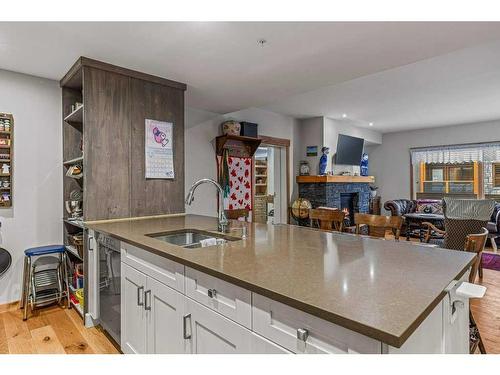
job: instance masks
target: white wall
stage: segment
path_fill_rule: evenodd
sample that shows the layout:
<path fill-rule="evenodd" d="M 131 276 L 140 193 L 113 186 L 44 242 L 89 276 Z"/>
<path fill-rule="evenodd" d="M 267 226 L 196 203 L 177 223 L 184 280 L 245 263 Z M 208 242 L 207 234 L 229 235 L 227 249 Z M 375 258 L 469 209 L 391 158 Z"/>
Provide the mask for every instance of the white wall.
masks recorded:
<path fill-rule="evenodd" d="M 0 112 L 13 113 L 14 120 L 13 208 L 0 210 L 2 246 L 10 251 L 13 257 L 13 266 L 0 280 L 0 304 L 14 301 L 20 299 L 20 288 L 22 273 L 23 251 L 27 248 L 35 246 L 62 243 L 62 157 L 61 92 L 58 82 L 21 74 L 0 70 Z"/>
<path fill-rule="evenodd" d="M 296 164 L 295 174 L 298 174 L 298 163 L 302 160 L 308 161 L 310 166 L 311 174 L 318 174 L 319 170 L 319 162 L 321 155 L 321 149 L 323 146 L 330 147 L 329 162 L 327 167 L 327 171 L 332 170 L 332 164 L 331 159 L 337 147 L 338 134 L 344 134 L 365 139 L 365 144 L 373 145 L 382 143 L 382 134 L 373 130 L 355 126 L 350 120 L 337 120 L 324 117 L 313 117 L 315 118 L 304 119 L 299 121 L 298 130 L 299 137 L 297 143 L 298 151 L 296 155 L 299 158 Z M 306 157 L 306 146 L 318 146 L 318 157 Z M 347 167 L 340 167 L 340 170 L 333 168 L 333 172 L 337 173 L 341 170 L 347 170 L 352 169 L 352 165 Z M 358 173 L 360 168 L 357 168 Z"/>
<path fill-rule="evenodd" d="M 259 125 L 258 131 L 260 135 L 289 139 L 291 143 L 290 152 L 290 169 L 294 171 L 294 144 L 297 122 L 294 118 L 258 108 L 251 108 L 223 115 L 218 115 L 211 112 L 195 110 L 188 108 L 186 112 L 186 121 L 185 144 L 186 169 L 185 174 L 186 190 L 198 179 L 206 177 L 217 179 L 217 172 L 214 141 L 215 137 L 220 134 L 220 124 L 225 120 L 230 119 L 253 122 Z M 195 196 L 195 200 L 191 206 L 186 206 L 186 212 L 206 215 L 215 216 L 217 211 L 217 200 L 215 187 L 204 185 L 198 188 Z M 290 187 L 293 194 L 295 179 L 292 172 L 290 178 Z"/>
<path fill-rule="evenodd" d="M 296 145 L 298 152 L 297 156 L 299 159 L 294 165 L 294 175 L 299 175 L 299 164 L 303 159 L 309 163 L 310 171 L 310 175 L 317 175 L 319 172 L 319 160 L 321 156 L 321 149 L 323 145 L 323 138 L 324 124 L 323 117 L 313 117 L 315 118 L 304 119 L 299 121 L 298 130 L 299 137 L 298 137 Z M 318 150 L 318 155 L 314 157 L 312 156 L 307 156 L 306 150 L 308 146 L 317 146 Z"/>
<path fill-rule="evenodd" d="M 352 124 L 350 120 L 338 120 L 324 117 L 323 145 L 330 148 L 330 158 L 327 170 L 331 169 L 334 174 L 339 174 L 345 171 L 353 173 L 360 173 L 360 166 L 347 166 L 334 164 L 332 167 L 331 158 L 337 149 L 338 137 L 341 134 L 361 138 L 365 140 L 365 148 L 369 145 L 380 144 L 382 143 L 382 134 L 376 131 L 370 129 L 358 127 Z"/>
<path fill-rule="evenodd" d="M 369 164 L 370 174 L 374 175 L 383 201 L 400 198 L 410 198 L 410 148 L 419 147 L 500 141 L 500 120 L 486 122 L 459 125 L 384 134 L 381 145 L 370 148 L 369 157 Z"/>

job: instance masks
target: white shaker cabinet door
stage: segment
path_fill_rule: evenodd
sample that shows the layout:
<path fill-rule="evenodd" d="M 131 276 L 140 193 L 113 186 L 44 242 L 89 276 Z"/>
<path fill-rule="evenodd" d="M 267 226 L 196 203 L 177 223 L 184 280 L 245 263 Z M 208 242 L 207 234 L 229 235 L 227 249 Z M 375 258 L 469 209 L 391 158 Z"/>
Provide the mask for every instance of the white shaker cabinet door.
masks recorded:
<path fill-rule="evenodd" d="M 192 300 L 187 299 L 187 313 L 185 321 L 186 352 L 193 354 L 238 354 L 251 353 L 252 346 L 251 342 L 253 333 L 249 330 L 202 305 Z"/>
<path fill-rule="evenodd" d="M 144 307 L 144 291 L 146 286 L 147 276 L 122 262 L 121 289 L 121 348 L 124 353 L 129 354 L 145 354 L 147 349 L 146 342 L 147 335 L 146 318 L 146 313 Z"/>
<path fill-rule="evenodd" d="M 182 294 L 152 278 L 148 278 L 147 283 L 147 289 L 145 292 L 145 306 L 147 317 L 148 336 L 147 339 L 147 353 L 152 354 L 180 354 L 184 353 L 183 323 L 183 319 L 185 308 L 185 302 L 186 298 Z"/>

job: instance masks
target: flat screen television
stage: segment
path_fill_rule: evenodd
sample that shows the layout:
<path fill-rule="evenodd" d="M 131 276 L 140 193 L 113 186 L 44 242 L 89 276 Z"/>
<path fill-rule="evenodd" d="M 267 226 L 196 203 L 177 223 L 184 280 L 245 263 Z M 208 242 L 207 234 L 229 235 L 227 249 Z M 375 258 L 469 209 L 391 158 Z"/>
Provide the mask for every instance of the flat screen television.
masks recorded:
<path fill-rule="evenodd" d="M 364 139 L 345 135 L 339 134 L 338 138 L 336 158 L 335 159 L 336 164 L 343 165 L 360 165 L 362 154 L 363 153 Z"/>

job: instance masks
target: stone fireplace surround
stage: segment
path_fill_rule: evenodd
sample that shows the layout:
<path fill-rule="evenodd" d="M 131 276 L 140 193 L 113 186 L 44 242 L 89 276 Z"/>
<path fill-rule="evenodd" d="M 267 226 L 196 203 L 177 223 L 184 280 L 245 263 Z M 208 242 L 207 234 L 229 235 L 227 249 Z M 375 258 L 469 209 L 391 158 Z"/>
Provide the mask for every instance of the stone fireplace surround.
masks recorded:
<path fill-rule="evenodd" d="M 355 201 L 354 194 L 357 194 L 357 210 L 361 213 L 369 213 L 369 203 L 371 195 L 370 189 L 368 183 L 353 183 L 321 182 L 319 183 L 299 183 L 299 197 L 304 198 L 309 200 L 314 208 L 322 206 L 343 209 L 341 196 L 347 197 L 348 193 Z"/>

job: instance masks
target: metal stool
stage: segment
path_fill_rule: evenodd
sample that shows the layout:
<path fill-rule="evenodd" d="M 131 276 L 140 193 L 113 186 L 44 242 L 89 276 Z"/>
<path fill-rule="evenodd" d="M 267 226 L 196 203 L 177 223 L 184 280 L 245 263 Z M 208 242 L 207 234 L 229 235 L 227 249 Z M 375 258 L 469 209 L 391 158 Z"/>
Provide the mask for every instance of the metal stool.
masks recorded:
<path fill-rule="evenodd" d="M 38 306 L 43 306 L 55 302 L 60 303 L 64 296 L 67 300 L 67 307 L 70 308 L 67 263 L 65 248 L 63 245 L 52 245 L 32 248 L 25 250 L 25 255 L 21 303 L 20 307 L 24 309 L 23 316 L 23 320 L 27 320 L 28 310 L 28 304 L 31 304 L 32 309 Z M 34 262 L 33 257 L 38 257 Z M 59 256 L 51 256 L 55 254 Z"/>

